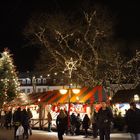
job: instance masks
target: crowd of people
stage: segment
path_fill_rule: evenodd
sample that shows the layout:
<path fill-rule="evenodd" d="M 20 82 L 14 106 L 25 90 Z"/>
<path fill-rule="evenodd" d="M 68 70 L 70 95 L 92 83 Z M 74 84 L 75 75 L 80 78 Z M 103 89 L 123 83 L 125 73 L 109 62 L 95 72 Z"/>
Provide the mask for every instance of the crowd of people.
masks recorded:
<path fill-rule="evenodd" d="M 94 110 L 89 117 L 86 113 L 82 119 L 79 113 L 78 114 L 72 113 L 70 116 L 66 110 L 60 110 L 59 114 L 57 115 L 56 122 L 56 126 L 59 140 L 63 140 L 63 134 L 78 135 L 82 133 L 80 132 L 84 132 L 84 136 L 86 139 L 89 135 L 89 127 L 90 129 L 90 135 L 92 131 L 93 138 L 97 138 L 98 135 L 100 139 L 101 140 L 110 140 L 111 127 L 113 123 L 115 128 L 117 126 L 116 125 L 120 126 L 119 122 L 115 122 L 116 114 L 113 114 L 112 109 L 105 103 L 107 102 L 101 102 L 101 107 L 98 111 Z M 0 125 L 1 128 L 6 127 L 4 128 L 10 129 L 14 126 L 14 136 L 15 140 L 18 140 L 20 135 L 24 138 L 22 139 L 28 139 L 29 135 L 32 135 L 31 122 L 31 118 L 33 117 L 32 113 L 29 108 L 21 110 L 20 106 L 13 114 L 11 110 L 7 111 L 1 110 Z M 127 110 L 123 121 L 125 122 L 124 125 L 127 129 L 125 130 L 131 134 L 132 140 L 140 140 L 140 109 L 137 108 L 135 103 L 133 102 L 131 103 L 130 104 L 130 109 Z M 48 121 L 48 131 L 51 132 L 52 120 L 53 120 L 52 116 L 50 112 L 49 111 L 47 115 Z"/>
<path fill-rule="evenodd" d="M 68 116 L 66 111 L 62 110 L 60 110 L 60 112 L 56 120 L 57 127 L 58 137 L 59 140 L 63 140 L 63 135 L 66 134 L 70 131 L 71 135 L 79 135 L 80 133 L 80 129 L 81 127 L 83 131 L 84 129 L 85 136 L 83 137 L 87 138 L 89 134 L 88 132 L 91 125 L 92 125 L 92 132 L 93 138 L 95 138 L 96 139 L 99 134 L 99 136 L 100 140 L 110 140 L 110 137 L 111 129 L 114 123 L 114 117 L 115 117 L 112 112 L 111 108 L 109 108 L 105 102 L 101 102 L 101 107 L 97 113 L 95 110 L 94 110 L 90 118 L 86 113 L 83 119 L 80 118 L 80 114 L 77 114 L 77 117 L 73 112 L 70 116 L 70 129 L 68 130 Z M 135 103 L 133 102 L 131 103 L 130 104 L 130 109 L 127 110 L 125 115 L 124 120 L 125 124 L 124 124 L 126 128 L 126 132 L 129 132 L 132 138 L 132 140 L 140 140 L 140 109 L 137 108 Z"/>
<path fill-rule="evenodd" d="M 0 126 L 1 128 L 6 127 L 7 129 L 11 129 L 12 127 L 12 110 L 6 111 L 5 112 L 2 108 L 1 113 Z"/>
<path fill-rule="evenodd" d="M 26 109 L 21 110 L 20 106 L 19 108 L 16 108 L 18 109 L 13 112 L 15 113 L 12 113 L 12 110 L 7 111 L 1 110 L 1 117 L 0 124 L 1 128 L 5 128 L 4 127 L 8 129 L 12 129 L 13 126 L 14 128 L 14 139 L 17 140 L 18 140 L 20 135 L 21 137 L 22 135 L 23 139 L 28 139 L 30 133 L 30 135 L 32 135 L 32 131 L 30 123 L 31 123 L 32 113 L 28 107 L 27 111 Z"/>
<path fill-rule="evenodd" d="M 62 110 L 60 110 L 60 112 L 58 116 L 57 117 L 56 121 L 58 134 L 58 138 L 59 140 L 63 140 L 63 135 L 69 131 L 70 131 L 71 135 L 79 135 L 80 133 L 80 128 L 82 128 L 83 129 L 85 134 L 85 138 L 87 138 L 89 134 L 88 135 L 88 130 L 91 124 L 92 124 L 93 134 L 93 138 L 97 138 L 97 137 L 99 133 L 100 140 L 110 140 L 110 129 L 111 123 L 113 120 L 113 115 L 111 109 L 106 106 L 108 105 L 104 102 L 102 102 L 102 106 L 98 112 L 98 114 L 95 110 L 91 116 L 91 119 L 86 113 L 82 121 L 81 117 L 80 119 L 80 114 L 77 114 L 77 117 L 73 112 L 70 116 L 70 128 L 69 130 L 67 125 L 68 123 L 68 116 L 66 111 Z"/>

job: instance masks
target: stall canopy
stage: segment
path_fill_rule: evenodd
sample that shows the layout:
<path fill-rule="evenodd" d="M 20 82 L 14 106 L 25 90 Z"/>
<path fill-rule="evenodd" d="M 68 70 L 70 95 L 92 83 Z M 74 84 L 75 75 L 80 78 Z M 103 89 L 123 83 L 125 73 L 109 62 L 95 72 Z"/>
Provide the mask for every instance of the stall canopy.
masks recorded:
<path fill-rule="evenodd" d="M 108 93 L 106 93 L 103 87 L 104 86 L 97 86 L 93 88 L 85 87 L 80 90 L 80 93 L 75 95 L 76 94 L 71 93 L 72 97 L 71 95 L 70 102 L 73 103 L 95 103 L 103 101 L 107 101 L 109 96 L 108 97 Z M 29 96 L 31 103 L 38 103 L 36 104 L 43 103 L 49 104 L 58 103 L 68 103 L 68 94 L 62 95 L 58 90 L 56 91 L 49 91 L 42 93 L 36 93 L 36 95 L 31 95 Z M 40 101 L 37 100 L 40 99 Z"/>
<path fill-rule="evenodd" d="M 140 91 L 137 89 L 130 89 L 128 90 L 120 90 L 114 95 L 112 99 L 112 103 L 128 103 L 133 101 L 134 99 L 134 95 L 138 95 L 140 98 Z"/>

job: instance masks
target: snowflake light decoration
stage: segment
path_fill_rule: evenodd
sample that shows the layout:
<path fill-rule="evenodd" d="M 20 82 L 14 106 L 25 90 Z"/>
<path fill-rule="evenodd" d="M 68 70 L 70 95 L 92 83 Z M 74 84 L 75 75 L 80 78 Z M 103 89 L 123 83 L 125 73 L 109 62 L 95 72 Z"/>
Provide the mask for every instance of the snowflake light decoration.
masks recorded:
<path fill-rule="evenodd" d="M 69 78 L 71 78 L 72 72 L 73 70 L 77 70 L 76 66 L 77 62 L 78 61 L 74 61 L 73 58 L 70 58 L 70 60 L 66 60 L 65 62 L 66 66 L 65 71 L 68 71 L 69 73 Z"/>

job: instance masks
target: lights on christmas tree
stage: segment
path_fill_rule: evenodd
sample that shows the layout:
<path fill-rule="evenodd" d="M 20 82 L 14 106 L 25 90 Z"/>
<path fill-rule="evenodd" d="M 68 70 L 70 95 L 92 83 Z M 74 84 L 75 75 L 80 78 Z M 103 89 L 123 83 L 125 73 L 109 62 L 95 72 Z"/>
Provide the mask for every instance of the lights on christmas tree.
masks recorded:
<path fill-rule="evenodd" d="M 1 103 L 3 103 L 5 101 L 10 101 L 14 99 L 19 92 L 20 90 L 20 83 L 19 83 L 15 67 L 13 63 L 13 59 L 11 54 L 10 53 L 8 49 L 4 49 L 6 50 L 2 53 L 1 54 L 2 57 L 0 59 L 0 92 L 2 95 L 0 98 Z"/>

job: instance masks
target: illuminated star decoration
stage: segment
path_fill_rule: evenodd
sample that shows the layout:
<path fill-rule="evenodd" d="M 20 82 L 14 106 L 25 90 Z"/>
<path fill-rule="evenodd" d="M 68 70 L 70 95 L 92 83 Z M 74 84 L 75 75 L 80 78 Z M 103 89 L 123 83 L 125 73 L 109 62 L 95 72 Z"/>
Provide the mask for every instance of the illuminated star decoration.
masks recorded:
<path fill-rule="evenodd" d="M 69 70 L 67 71 L 69 72 L 69 76 L 71 79 L 72 72 L 73 70 L 77 70 L 76 65 L 77 61 L 74 61 L 73 58 L 70 58 L 70 60 L 66 60 L 65 62 L 66 66 L 65 71 Z"/>

